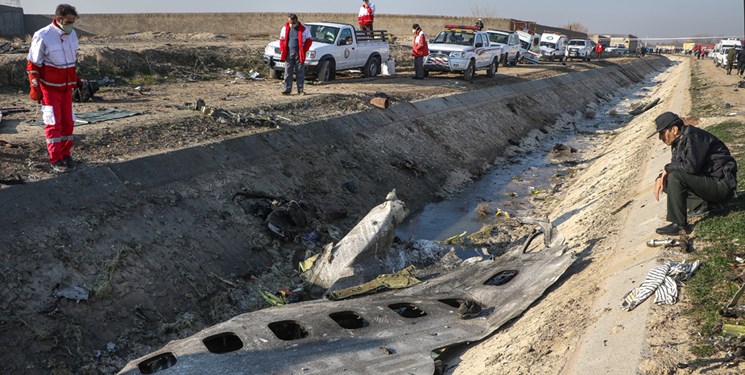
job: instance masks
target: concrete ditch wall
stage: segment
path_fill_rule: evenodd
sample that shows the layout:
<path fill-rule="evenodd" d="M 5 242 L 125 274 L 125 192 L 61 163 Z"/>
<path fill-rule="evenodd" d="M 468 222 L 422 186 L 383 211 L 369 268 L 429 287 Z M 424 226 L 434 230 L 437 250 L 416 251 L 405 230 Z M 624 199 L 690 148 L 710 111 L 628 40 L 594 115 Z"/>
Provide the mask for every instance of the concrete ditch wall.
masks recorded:
<path fill-rule="evenodd" d="M 245 35 L 264 38 L 270 36 L 278 38 L 281 26 L 286 22 L 287 13 L 160 13 L 138 14 L 81 14 L 76 26 L 83 36 L 89 34 L 100 35 L 104 34 L 117 35 L 147 31 L 181 33 L 195 33 L 208 32 L 212 33 Z M 434 37 L 446 24 L 460 24 L 471 25 L 475 23 L 475 17 L 458 17 L 380 14 L 376 18 L 375 29 L 384 29 L 401 38 L 407 39 L 411 37 L 411 25 L 418 22 L 430 37 Z M 350 8 L 348 13 L 298 13 L 301 22 L 333 21 L 357 25 L 356 11 L 358 4 L 354 3 Z M 25 15 L 26 34 L 31 34 L 50 23 L 52 16 L 40 15 Z M 489 28 L 507 30 L 510 26 L 510 19 L 500 18 L 484 18 L 485 25 Z M 587 35 L 556 27 L 537 25 L 537 30 L 541 31 L 547 29 L 566 33 L 570 38 L 583 37 Z M 84 10 L 79 8 L 80 13 Z"/>
<path fill-rule="evenodd" d="M 348 218 L 335 223 L 346 231 L 393 188 L 412 211 L 437 198 L 444 183 L 454 175 L 481 175 L 507 146 L 532 130 L 553 124 L 559 115 L 583 110 L 587 104 L 637 82 L 670 62 L 664 58 L 649 58 L 632 63 L 420 101 L 395 105 L 386 110 L 372 110 L 337 118 L 115 164 L 90 167 L 56 178 L 0 190 L 0 227 L 2 242 L 0 282 L 7 287 L 0 290 L 0 305 L 13 306 L 15 316 L 34 320 L 36 325 L 54 325 L 54 317 L 42 314 L 20 301 L 43 301 L 56 283 L 93 286 L 101 266 L 123 247 L 128 253 L 110 282 L 117 286 L 104 301 L 66 306 L 64 315 L 84 330 L 80 346 L 90 353 L 112 339 L 97 328 L 105 321 L 107 330 L 122 332 L 131 328 L 133 307 L 157 303 L 165 321 L 174 321 L 174 305 L 185 311 L 200 311 L 195 296 L 208 296 L 223 286 L 208 274 L 242 274 L 248 270 L 265 268 L 264 246 L 282 248 L 281 244 L 266 242 L 246 233 L 247 225 L 256 225 L 231 198 L 239 190 L 257 191 L 273 196 L 302 200 L 308 207 L 348 211 Z M 0 338 L 0 347 L 23 349 L 16 342 L 33 342 L 32 336 L 20 339 L 9 331 Z M 411 160 L 427 173 L 418 176 L 407 170 L 392 167 L 394 161 Z M 4 356 L 8 370 L 25 366 L 22 353 L 7 352 Z M 173 274 L 190 275 L 185 279 L 163 280 L 164 272 Z M 349 181 L 358 188 L 354 194 L 343 187 Z"/>

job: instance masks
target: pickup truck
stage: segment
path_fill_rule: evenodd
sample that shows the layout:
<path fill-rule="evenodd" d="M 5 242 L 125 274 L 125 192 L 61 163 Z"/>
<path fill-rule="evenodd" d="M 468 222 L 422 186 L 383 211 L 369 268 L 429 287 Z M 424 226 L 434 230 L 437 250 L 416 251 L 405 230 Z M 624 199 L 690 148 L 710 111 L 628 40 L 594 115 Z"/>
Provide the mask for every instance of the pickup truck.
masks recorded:
<path fill-rule="evenodd" d="M 323 22 L 314 22 L 303 24 L 310 29 L 312 44 L 306 53 L 305 68 L 307 78 L 326 82 L 334 80 L 337 72 L 344 70 L 361 70 L 364 77 L 375 77 L 381 72 L 381 62 L 389 61 L 390 50 L 385 30 L 363 31 L 357 30 L 350 24 Z M 267 44 L 263 56 L 264 61 L 272 71 L 272 78 L 281 79 L 284 72 L 284 62 L 280 61 L 281 55 L 279 40 Z"/>
<path fill-rule="evenodd" d="M 502 46 L 502 55 L 500 59 L 505 67 L 509 65 L 516 66 L 521 57 L 521 49 L 519 37 L 517 33 L 505 31 L 501 31 L 487 30 L 486 32 L 489 37 L 490 45 Z"/>
<path fill-rule="evenodd" d="M 478 31 L 476 27 L 468 26 L 456 26 L 446 25 L 444 30 L 439 33 L 429 44 L 430 55 L 424 59 L 424 71 L 426 76 L 431 71 L 462 72 L 466 81 L 471 82 L 477 70 L 486 70 L 487 77 L 495 77 L 502 53 L 502 47 L 491 44 L 487 33 Z"/>
<path fill-rule="evenodd" d="M 591 40 L 587 39 L 571 39 L 567 44 L 566 48 L 565 55 L 567 59 L 574 58 L 578 58 L 584 61 L 590 61 L 594 48 L 594 44 Z"/>

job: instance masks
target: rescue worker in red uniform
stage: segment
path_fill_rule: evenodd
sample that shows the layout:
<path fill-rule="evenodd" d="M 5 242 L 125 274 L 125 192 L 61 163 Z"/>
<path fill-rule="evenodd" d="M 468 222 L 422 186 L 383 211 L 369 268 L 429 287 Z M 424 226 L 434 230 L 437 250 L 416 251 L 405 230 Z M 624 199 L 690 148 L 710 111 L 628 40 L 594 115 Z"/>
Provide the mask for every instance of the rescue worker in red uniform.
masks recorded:
<path fill-rule="evenodd" d="M 412 48 L 412 55 L 414 59 L 415 76 L 412 78 L 420 80 L 424 78 L 424 57 L 429 56 L 428 44 L 426 36 L 418 24 L 412 24 L 412 30 L 415 35 Z"/>
<path fill-rule="evenodd" d="M 371 3 L 367 0 L 363 0 L 360 9 L 358 13 L 358 23 L 360 27 L 360 30 L 373 30 L 373 26 L 375 10 L 375 5 Z"/>
<path fill-rule="evenodd" d="M 34 34 L 28 54 L 27 72 L 30 85 L 30 99 L 42 103 L 42 109 L 49 160 L 53 171 L 63 173 L 74 167 L 74 162 L 70 154 L 73 144 L 74 115 L 72 105 L 73 90 L 78 86 L 82 86 L 75 69 L 78 47 L 78 39 L 73 27 L 78 15 L 74 7 L 67 4 L 59 4 L 56 10 L 55 16 L 51 24 L 39 30 Z"/>
<path fill-rule="evenodd" d="M 280 61 L 285 62 L 285 69 L 284 76 L 285 88 L 282 92 L 283 95 L 290 95 L 292 90 L 292 83 L 294 79 L 296 83 L 298 95 L 305 95 L 304 89 L 305 71 L 305 64 L 306 53 L 310 48 L 313 42 L 311 38 L 310 30 L 304 25 L 298 21 L 298 17 L 294 14 L 290 14 L 286 23 L 283 27 L 280 34 L 280 42 L 281 56 Z"/>
<path fill-rule="evenodd" d="M 602 43 L 598 42 L 595 48 L 597 59 L 600 59 L 603 51 L 604 51 L 604 47 Z"/>

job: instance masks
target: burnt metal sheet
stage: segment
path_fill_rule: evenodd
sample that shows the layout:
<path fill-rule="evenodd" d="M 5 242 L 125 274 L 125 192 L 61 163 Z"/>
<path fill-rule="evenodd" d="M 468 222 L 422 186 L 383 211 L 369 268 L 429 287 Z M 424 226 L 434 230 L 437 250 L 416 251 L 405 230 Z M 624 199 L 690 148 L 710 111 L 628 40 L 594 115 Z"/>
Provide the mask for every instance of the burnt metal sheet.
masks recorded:
<path fill-rule="evenodd" d="M 129 363 L 120 373 L 129 375 L 145 373 L 173 374 L 329 374 L 340 372 L 363 374 L 434 374 L 434 365 L 431 355 L 432 350 L 464 342 L 481 340 L 523 312 L 562 276 L 575 259 L 565 252 L 567 246 L 563 244 L 529 254 L 518 248 L 494 260 L 466 261 L 455 271 L 407 289 L 392 291 L 357 299 L 338 301 L 319 300 L 277 307 L 244 314 L 204 330 L 186 339 L 171 342 L 158 351 Z M 459 319 L 457 300 L 472 299 L 482 306 L 481 314 L 476 319 Z"/>

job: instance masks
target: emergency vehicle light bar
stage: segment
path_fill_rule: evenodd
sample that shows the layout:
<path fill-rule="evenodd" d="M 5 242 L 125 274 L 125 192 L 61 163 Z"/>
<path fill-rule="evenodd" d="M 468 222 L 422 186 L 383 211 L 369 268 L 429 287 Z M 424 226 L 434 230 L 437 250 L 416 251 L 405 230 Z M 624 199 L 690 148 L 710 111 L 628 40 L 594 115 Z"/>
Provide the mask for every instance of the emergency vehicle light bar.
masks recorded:
<path fill-rule="evenodd" d="M 463 29 L 476 31 L 479 29 L 475 26 L 457 25 L 445 25 L 445 28 L 448 29 Z"/>

